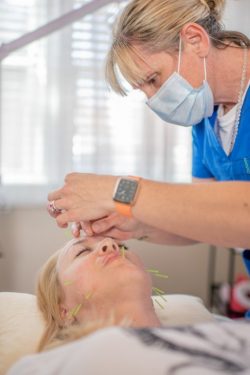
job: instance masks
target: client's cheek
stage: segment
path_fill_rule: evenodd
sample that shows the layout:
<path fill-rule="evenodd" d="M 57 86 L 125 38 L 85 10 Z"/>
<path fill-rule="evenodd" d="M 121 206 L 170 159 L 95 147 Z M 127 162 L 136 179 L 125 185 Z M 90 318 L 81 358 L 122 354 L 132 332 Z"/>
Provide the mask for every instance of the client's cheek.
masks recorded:
<path fill-rule="evenodd" d="M 145 277 L 147 284 L 148 285 L 150 289 L 152 289 L 153 283 L 152 284 L 152 279 L 151 275 L 147 272 L 145 272 Z"/>
<path fill-rule="evenodd" d="M 84 270 L 80 269 L 76 269 L 74 276 L 74 282 L 75 290 L 76 294 L 82 298 L 88 298 L 89 295 L 93 293 L 96 288 L 96 284 L 95 280 L 96 280 L 95 274 L 96 274 L 94 269 L 89 267 L 89 268 Z"/>
<path fill-rule="evenodd" d="M 142 270 L 145 270 L 145 266 L 141 259 L 134 253 L 130 251 L 128 251 L 127 254 L 128 259 L 135 265 Z"/>

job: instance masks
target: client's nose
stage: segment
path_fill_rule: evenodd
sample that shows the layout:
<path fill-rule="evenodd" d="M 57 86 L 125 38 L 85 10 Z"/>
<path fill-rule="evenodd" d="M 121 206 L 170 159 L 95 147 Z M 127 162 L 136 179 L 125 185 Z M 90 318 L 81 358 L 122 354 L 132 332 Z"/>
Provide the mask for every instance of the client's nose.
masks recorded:
<path fill-rule="evenodd" d="M 113 239 L 109 238 L 105 238 L 105 239 L 101 241 L 98 245 L 98 250 L 100 254 L 106 254 L 112 252 L 119 252 L 119 248 L 117 244 Z"/>

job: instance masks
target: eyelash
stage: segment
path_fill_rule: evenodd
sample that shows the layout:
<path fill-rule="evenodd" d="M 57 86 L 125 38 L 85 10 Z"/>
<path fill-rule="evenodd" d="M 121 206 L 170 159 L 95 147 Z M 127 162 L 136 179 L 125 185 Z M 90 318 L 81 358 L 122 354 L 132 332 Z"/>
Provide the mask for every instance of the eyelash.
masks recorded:
<path fill-rule="evenodd" d="M 124 250 L 128 250 L 128 247 L 124 244 L 118 244 L 119 249 L 120 248 L 124 248 Z"/>
<path fill-rule="evenodd" d="M 76 257 L 78 257 L 83 253 L 87 252 L 91 252 L 93 250 L 90 248 L 85 248 L 81 250 L 77 253 Z"/>
<path fill-rule="evenodd" d="M 157 74 L 154 75 L 145 82 L 149 85 L 155 84 L 157 80 Z"/>
<path fill-rule="evenodd" d="M 150 85 L 151 85 L 155 83 L 156 81 L 156 79 L 154 78 L 152 78 L 148 81 L 146 82 Z"/>

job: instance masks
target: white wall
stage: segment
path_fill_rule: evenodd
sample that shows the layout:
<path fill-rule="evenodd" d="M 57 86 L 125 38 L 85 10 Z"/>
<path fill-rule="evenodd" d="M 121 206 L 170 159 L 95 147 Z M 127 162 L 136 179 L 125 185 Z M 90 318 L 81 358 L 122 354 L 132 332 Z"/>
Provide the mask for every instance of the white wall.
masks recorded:
<path fill-rule="evenodd" d="M 227 29 L 240 31 L 244 33 L 250 37 L 250 24 L 249 20 L 250 12 L 250 1 L 248 0 L 227 0 L 226 5 L 224 16 L 224 25 L 225 23 Z"/>

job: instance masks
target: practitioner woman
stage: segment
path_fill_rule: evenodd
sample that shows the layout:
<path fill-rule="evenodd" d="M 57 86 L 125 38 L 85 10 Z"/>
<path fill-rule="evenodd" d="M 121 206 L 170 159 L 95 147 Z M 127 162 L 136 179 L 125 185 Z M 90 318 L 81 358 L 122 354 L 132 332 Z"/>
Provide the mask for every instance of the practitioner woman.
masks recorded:
<path fill-rule="evenodd" d="M 221 21 L 224 0 L 131 0 L 124 9 L 115 26 L 113 40 L 107 63 L 107 79 L 114 90 L 123 94 L 125 90 L 119 78 L 118 69 L 133 87 L 143 91 L 148 97 L 148 106 L 165 121 L 184 126 L 193 126 L 193 176 L 195 184 L 172 184 L 131 177 L 124 177 L 117 186 L 117 176 L 102 176 L 86 174 L 71 174 L 66 177 L 64 187 L 49 194 L 49 200 L 53 202 L 53 210 L 49 211 L 55 216 L 59 226 L 66 226 L 70 222 L 82 222 L 75 234 L 83 227 L 87 234 L 100 233 L 119 239 L 142 238 L 167 244 L 183 245 L 198 241 L 228 247 L 250 247 L 250 100 L 249 80 L 250 76 L 249 51 L 250 42 L 246 36 L 238 32 L 224 30 Z"/>

